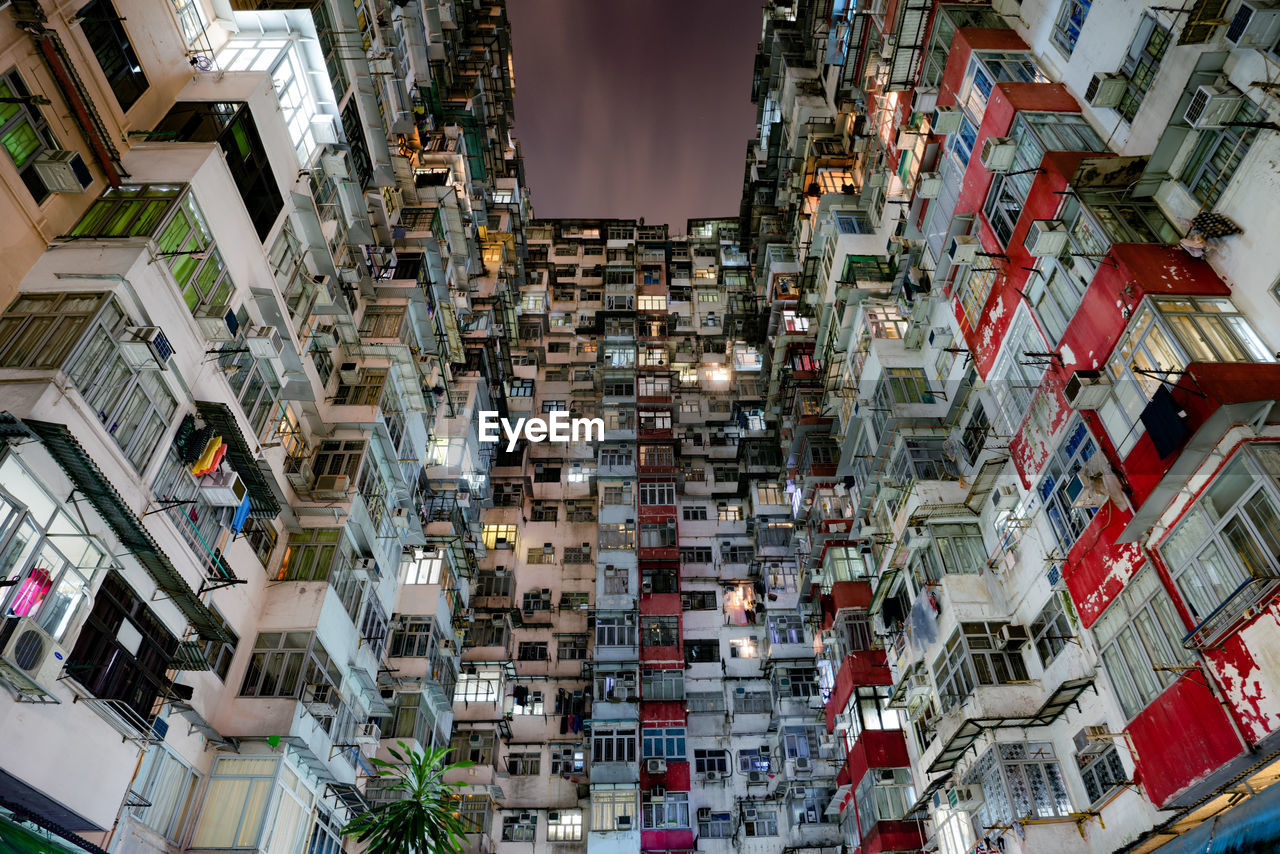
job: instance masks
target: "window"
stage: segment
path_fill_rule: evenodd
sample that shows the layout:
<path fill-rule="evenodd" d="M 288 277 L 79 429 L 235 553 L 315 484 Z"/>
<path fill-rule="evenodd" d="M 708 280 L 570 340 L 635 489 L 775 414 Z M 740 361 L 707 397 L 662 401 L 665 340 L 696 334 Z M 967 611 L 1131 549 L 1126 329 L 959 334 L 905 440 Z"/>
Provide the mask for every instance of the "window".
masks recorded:
<path fill-rule="evenodd" d="M 678 618 L 673 616 L 643 616 L 641 620 L 642 643 L 647 646 L 676 646 L 679 642 L 679 633 Z"/>
<path fill-rule="evenodd" d="M 630 823 L 627 829 L 635 828 L 638 805 L 638 792 L 635 788 L 625 787 L 608 788 L 600 785 L 592 786 L 590 794 L 592 814 L 591 824 L 593 831 L 610 831 L 619 829 L 618 825 L 619 819 L 626 818 Z"/>
<path fill-rule="evenodd" d="M 41 110 L 28 99 L 33 95 L 15 70 L 0 76 L 0 98 L 14 99 L 7 103 L 0 103 L 0 141 L 36 202 L 43 202 L 49 195 L 48 189 L 35 171 L 34 162 L 40 154 L 59 147 Z M 78 159 L 81 184 L 87 186 L 91 179 L 82 161 Z"/>
<path fill-rule="evenodd" d="M 653 829 L 685 828 L 690 826 L 689 799 L 689 792 L 667 792 L 661 800 L 651 800 L 643 804 L 643 829 Z"/>
<path fill-rule="evenodd" d="M 860 234 L 874 234 L 875 229 L 866 213 L 852 210 L 840 210 L 834 212 L 834 218 L 837 230 L 841 235 Z"/>
<path fill-rule="evenodd" d="M 865 834 L 875 823 L 883 821 L 899 821 L 905 819 L 915 800 L 915 793 L 910 770 L 905 768 L 873 768 L 865 775 L 856 787 L 855 798 L 859 820 Z"/>
<path fill-rule="evenodd" d="M 219 627 L 230 639 L 225 641 L 217 640 L 202 640 L 202 655 L 209 665 L 209 669 L 221 680 L 225 682 L 235 651 L 238 645 L 238 637 L 216 607 L 209 606 Z"/>
<path fill-rule="evenodd" d="M 708 547 L 685 547 L 680 549 L 680 558 L 682 563 L 691 564 L 708 564 L 712 562 L 713 558 L 712 548 Z"/>
<path fill-rule="evenodd" d="M 460 819 L 467 833 L 489 832 L 489 815 L 493 804 L 486 795 L 462 795 L 459 810 Z"/>
<path fill-rule="evenodd" d="M 1233 605 L 1226 610 L 1235 613 L 1253 606 L 1257 598 L 1280 582 L 1280 490 L 1276 479 L 1280 472 L 1280 443 L 1258 444 L 1236 454 L 1219 472 L 1160 548 L 1194 620 L 1202 623 L 1227 602 Z"/>
<path fill-rule="evenodd" d="M 951 637 L 935 660 L 933 666 L 933 676 L 940 702 L 944 710 L 949 709 L 963 701 L 977 685 L 994 685 L 1029 680 L 1021 652 L 1007 652 L 997 649 L 996 641 L 1001 623 L 965 622 Z"/>
<path fill-rule="evenodd" d="M 551 842 L 560 842 L 581 841 L 583 837 L 583 815 L 579 810 L 569 811 L 560 810 L 548 813 L 547 830 L 547 840 Z"/>
<path fill-rule="evenodd" d="M 671 548 L 677 545 L 676 532 L 676 524 L 674 520 L 660 523 L 645 523 L 640 525 L 640 537 L 639 544 L 641 548 Z"/>
<path fill-rule="evenodd" d="M 756 503 L 760 505 L 782 505 L 787 503 L 784 498 L 782 487 L 776 483 L 757 483 L 755 487 L 756 491 Z"/>
<path fill-rule="evenodd" d="M 557 641 L 557 658 L 562 661 L 567 660 L 585 660 L 587 656 L 588 636 L 584 634 L 573 634 L 559 637 Z"/>
<path fill-rule="evenodd" d="M 487 549 L 514 549 L 517 539 L 516 526 L 512 524 L 485 524 L 482 530 L 482 540 Z"/>
<path fill-rule="evenodd" d="M 194 796 L 201 776 L 161 744 L 151 746 L 138 770 L 137 783 L 132 789 L 147 805 L 132 808 L 134 817 L 173 843 L 180 841 L 188 820 L 194 813 Z"/>
<path fill-rule="evenodd" d="M 733 818 L 732 813 L 726 812 L 717 813 L 708 811 L 699 810 L 698 816 L 698 838 L 730 839 L 733 834 Z"/>
<path fill-rule="evenodd" d="M 986 264 L 980 267 L 967 267 L 956 277 L 960 280 L 957 289 L 958 295 L 957 299 L 963 311 L 970 328 L 978 328 L 982 310 L 985 306 L 995 281 L 997 273 L 996 268 L 989 265 L 988 259 L 980 259 L 979 263 Z"/>
<path fill-rule="evenodd" d="M 582 773 L 585 767 L 585 753 L 575 744 L 559 744 L 553 743 L 550 748 L 550 771 L 552 775 L 573 775 Z"/>
<path fill-rule="evenodd" d="M 599 463 L 600 467 L 628 467 L 632 465 L 633 461 L 633 455 L 631 449 L 626 447 L 605 447 L 601 449 Z"/>
<path fill-rule="evenodd" d="M 398 617 L 399 623 L 392 635 L 390 653 L 390 657 L 426 657 L 434 651 L 433 634 L 433 619 L 427 615 L 423 617 Z"/>
<path fill-rule="evenodd" d="M 684 644 L 686 662 L 690 664 L 720 662 L 720 649 L 718 639 L 685 639 Z"/>
<path fill-rule="evenodd" d="M 1070 608 L 1069 600 L 1065 595 L 1054 592 L 1044 607 L 1032 623 L 1031 628 L 1032 641 L 1042 666 L 1047 668 L 1057 656 L 1075 637 L 1071 622 L 1066 609 Z"/>
<path fill-rule="evenodd" d="M 1073 508 L 1073 503 L 1085 489 L 1084 477 L 1081 473 L 1086 463 L 1097 450 L 1084 421 L 1078 419 L 1067 430 L 1061 443 L 1048 460 L 1037 490 L 1060 547 L 1064 555 L 1076 541 L 1096 512 L 1096 508 Z"/>
<path fill-rule="evenodd" d="M 474 674 L 463 673 L 458 675 L 454 697 L 454 701 L 475 702 L 492 702 L 499 699 L 498 690 L 500 682 L 499 675 L 492 673 L 482 673 Z"/>
<path fill-rule="evenodd" d="M 705 776 L 708 772 L 717 773 L 723 775 L 729 772 L 729 755 L 727 751 L 722 749 L 703 749 L 699 748 L 694 750 L 694 773 L 700 776 Z"/>
<path fill-rule="evenodd" d="M 992 746 L 974 764 L 965 779 L 966 784 L 980 784 L 986 801 L 971 817 L 976 827 L 990 827 L 1014 822 L 1027 817 L 1036 818 L 1064 817 L 1071 813 L 1072 808 L 1060 767 L 1054 755 L 1052 744 L 1045 742 L 1007 742 Z"/>
<path fill-rule="evenodd" d="M 684 727 L 646 727 L 641 730 L 642 738 L 643 758 L 663 758 L 675 761 L 684 761 L 686 756 L 686 731 Z"/>
<path fill-rule="evenodd" d="M 1132 122 L 1159 69 L 1160 62 L 1170 42 L 1170 31 L 1156 22 L 1149 14 L 1144 14 L 1139 23 L 1137 31 L 1119 70 L 1127 79 L 1126 91 L 1116 109 L 1127 122 Z"/>
<path fill-rule="evenodd" d="M 997 403 L 993 413 L 999 423 L 997 432 L 1010 436 L 1018 429 L 1024 416 L 1032 410 L 1032 403 L 1048 362 L 1027 357 L 1025 353 L 1046 351 L 1045 342 L 1029 313 L 1020 309 L 1003 341 L 1001 351 L 989 375 L 988 386 L 994 393 Z"/>
<path fill-rule="evenodd" d="M 1068 56 L 1072 54 L 1091 6 L 1091 0 L 1065 0 L 1060 10 L 1051 35 L 1053 42 Z"/>
<path fill-rule="evenodd" d="M 1190 656 L 1180 643 L 1184 632 L 1169 595 L 1163 588 L 1154 570 L 1145 568 L 1135 576 L 1094 625 L 1092 629 L 1108 674 L 1126 717 L 1131 718 L 1144 708 L 1178 677 L 1175 673 L 1155 667 L 1176 667 L 1190 663 Z"/>
<path fill-rule="evenodd" d="M 686 506 L 682 507 L 682 517 L 684 521 L 704 521 L 708 519 L 708 513 L 706 505 L 695 505 L 693 506 Z"/>
<path fill-rule="evenodd" d="M 1224 120 L 1222 129 L 1199 131 L 1192 152 L 1180 174 L 1179 180 L 1207 209 L 1215 205 L 1235 174 L 1258 134 L 1258 128 L 1241 126 L 1233 123 L 1266 122 L 1266 114 L 1246 98 L 1242 98 L 1240 106 L 1231 118 Z"/>
<path fill-rule="evenodd" d="M 423 552 L 421 556 L 405 560 L 406 574 L 404 583 L 412 585 L 421 584 L 435 584 L 440 583 L 444 566 L 443 556 L 438 553 Z"/>
<path fill-rule="evenodd" d="M 670 482 L 643 481 L 639 485 L 639 496 L 640 504 L 644 506 L 671 506 L 676 504 L 675 491 L 675 484 Z"/>
<path fill-rule="evenodd" d="M 933 396 L 929 389 L 928 377 L 921 368 L 886 368 L 883 382 L 888 389 L 891 400 L 896 404 L 917 403 L 933 403 Z"/>
<path fill-rule="evenodd" d="M 742 825 L 746 837 L 755 837 L 774 836 L 778 835 L 777 813 L 776 809 L 767 809 L 746 807 L 743 812 L 744 818 Z"/>
<path fill-rule="evenodd" d="M 601 524 L 598 529 L 598 544 L 601 549 L 619 549 L 626 550 L 635 548 L 635 523 L 626 523 Z"/>
<path fill-rule="evenodd" d="M 717 515 L 718 521 L 723 521 L 733 522 L 742 521 L 743 517 L 743 509 L 741 504 L 735 503 L 721 503 L 717 505 Z"/>
<path fill-rule="evenodd" d="M 654 468 L 672 468 L 675 464 L 675 452 L 673 446 L 663 445 L 647 445 L 640 445 L 639 459 L 641 467 Z M 674 500 L 660 503 L 675 504 Z"/>
<path fill-rule="evenodd" d="M 341 528 L 310 528 L 291 534 L 279 569 L 276 575 L 277 581 L 326 581 L 354 555 L 352 546 L 344 542 Z"/>
<path fill-rule="evenodd" d="M 1128 782 L 1128 776 L 1124 769 L 1118 751 L 1114 745 L 1108 745 L 1103 752 L 1092 755 L 1077 754 L 1077 761 L 1090 805 L 1096 804 L 1117 787 Z"/>
<path fill-rule="evenodd" d="M 312 632 L 306 631 L 258 633 L 241 688 L 240 696 L 259 697 L 298 697 L 304 685 L 327 685 L 336 690 L 342 681 L 342 671 L 339 665 L 331 659 Z"/>
<path fill-rule="evenodd" d="M 518 646 L 518 660 L 525 661 L 544 661 L 549 660 L 548 649 L 548 643 L 544 641 L 521 641 Z"/>
<path fill-rule="evenodd" d="M 537 827 L 537 813 L 521 813 L 517 815 L 507 815 L 503 817 L 502 834 L 502 841 L 534 843 L 536 839 Z"/>
<path fill-rule="evenodd" d="M 469 730 L 455 730 L 450 743 L 450 753 L 448 757 L 448 762 L 468 761 L 483 765 L 491 763 L 496 743 L 495 734 L 491 731 Z"/>
<path fill-rule="evenodd" d="M 593 762 L 614 762 L 631 763 L 636 761 L 636 732 L 634 728 L 623 728 L 607 727 L 592 727 L 592 748 Z"/>
<path fill-rule="evenodd" d="M 738 687 L 734 691 L 734 706 L 733 710 L 735 714 L 768 714 L 772 708 L 772 698 L 770 692 L 766 689 Z M 735 642 L 731 641 L 731 645 Z"/>
<path fill-rule="evenodd" d="M 777 644 L 797 644 L 805 642 L 803 619 L 797 614 L 771 614 L 768 618 L 768 627 L 771 642 Z"/>
<path fill-rule="evenodd" d="M 85 534 L 72 513 L 57 508 L 59 504 L 18 461 L 18 455 L 9 454 L 0 465 L 0 578 L 7 582 L 0 589 L 0 615 L 32 618 L 55 639 L 62 640 L 70 627 L 90 589 L 90 581 L 96 570 L 111 565 L 111 560 L 95 539 Z"/>
<path fill-rule="evenodd" d="M 242 757 L 219 756 L 204 795 L 202 812 L 191 842 L 191 847 L 226 848 L 236 847 L 256 848 L 279 768 L 279 760 L 275 757 Z"/>
<path fill-rule="evenodd" d="M 634 617 L 628 616 L 601 616 L 597 618 L 596 627 L 596 645 L 601 646 L 635 646 L 637 642 L 637 632 Z"/>
<path fill-rule="evenodd" d="M 514 397 L 532 397 L 534 388 L 534 380 L 530 379 L 517 379 L 510 380 L 509 396 Z"/>
<path fill-rule="evenodd" d="M 1192 361 L 1222 362 L 1269 361 L 1273 359 L 1247 319 L 1229 299 L 1195 298 L 1152 299 L 1140 308 L 1130 323 L 1128 332 L 1114 351 L 1105 369 L 1112 382 L 1112 393 L 1099 411 L 1109 436 L 1121 454 L 1127 454 L 1146 431 L 1141 422 L 1141 414 L 1164 386 L 1160 378 L 1170 379 Z"/>
<path fill-rule="evenodd" d="M 149 84 L 123 25 L 124 19 L 120 17 L 110 0 L 93 0 L 80 9 L 76 16 L 81 22 L 81 32 L 91 47 L 100 67 L 122 110 L 126 112 L 138 101 L 148 88 Z"/>
<path fill-rule="evenodd" d="M 179 642 L 117 572 L 109 572 L 95 596 L 93 606 L 68 658 L 67 672 L 97 698 L 120 700 L 143 720 L 150 721 L 154 718 L 154 705 L 158 696 L 167 692 L 170 684 L 167 672 Z"/>

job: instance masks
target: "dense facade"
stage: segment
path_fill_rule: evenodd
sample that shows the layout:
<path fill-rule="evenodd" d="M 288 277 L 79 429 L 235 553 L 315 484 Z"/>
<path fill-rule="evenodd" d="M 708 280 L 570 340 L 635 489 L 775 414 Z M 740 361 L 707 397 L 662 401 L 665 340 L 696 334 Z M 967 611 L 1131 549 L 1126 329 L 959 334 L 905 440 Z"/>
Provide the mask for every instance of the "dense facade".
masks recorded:
<path fill-rule="evenodd" d="M 0 170 L 7 192 L 0 299 L 0 840 L 72 850 L 338 852 L 346 820 L 393 798 L 368 761 L 394 745 L 451 748 L 470 852 L 946 852 L 1208 851 L 1250 834 L 1273 846 L 1280 645 L 1279 247 L 1274 241 L 1280 12 L 1251 1 L 1139 8 L 1112 1 L 1005 4 L 768 0 L 752 85 L 760 134 L 748 144 L 740 212 L 672 227 L 633 220 L 535 219 L 514 131 L 514 57 L 500 0 L 233 2 L 96 0 L 73 11 L 17 0 L 0 11 Z M 561 418 L 599 423 L 590 441 L 490 440 L 491 422 Z"/>

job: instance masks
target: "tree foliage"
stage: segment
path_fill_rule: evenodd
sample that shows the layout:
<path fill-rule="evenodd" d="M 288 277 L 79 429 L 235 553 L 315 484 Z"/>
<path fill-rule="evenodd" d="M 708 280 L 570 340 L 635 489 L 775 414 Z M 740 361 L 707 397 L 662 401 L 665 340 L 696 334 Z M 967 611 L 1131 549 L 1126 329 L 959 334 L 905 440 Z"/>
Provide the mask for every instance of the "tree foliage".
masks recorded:
<path fill-rule="evenodd" d="M 364 845 L 366 854 L 459 854 L 466 847 L 465 828 L 460 811 L 461 799 L 456 790 L 462 784 L 446 782 L 444 776 L 449 771 L 474 765 L 470 760 L 446 765 L 447 747 L 425 751 L 410 750 L 404 741 L 398 741 L 399 748 L 389 748 L 393 762 L 375 758 L 371 760 L 385 786 L 397 794 L 397 798 L 351 820 L 343 829 L 344 835 L 353 836 Z"/>

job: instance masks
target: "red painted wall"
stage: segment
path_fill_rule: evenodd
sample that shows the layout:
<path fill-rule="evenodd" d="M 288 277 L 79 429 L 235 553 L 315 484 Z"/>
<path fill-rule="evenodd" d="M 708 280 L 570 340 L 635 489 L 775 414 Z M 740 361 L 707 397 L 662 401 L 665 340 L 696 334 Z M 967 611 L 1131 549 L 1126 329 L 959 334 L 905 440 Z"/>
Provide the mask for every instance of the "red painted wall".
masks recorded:
<path fill-rule="evenodd" d="M 642 699 L 640 711 L 642 723 L 647 726 L 682 726 L 687 724 L 687 713 L 684 703 L 680 701 L 651 701 Z"/>
<path fill-rule="evenodd" d="M 844 761 L 849 773 L 848 779 L 856 786 L 871 768 L 886 768 L 909 767 L 910 763 L 904 733 L 900 730 L 864 730 L 855 741 Z"/>
<path fill-rule="evenodd" d="M 834 732 L 834 717 L 844 708 L 857 685 L 892 685 L 891 674 L 887 664 L 886 653 L 882 650 L 870 650 L 851 653 L 845 657 L 836 676 L 834 688 L 825 708 L 827 732 Z"/>
<path fill-rule="evenodd" d="M 880 852 L 914 852 L 919 851 L 924 841 L 922 829 L 918 823 L 898 821 L 883 821 L 875 823 L 869 832 L 864 832 L 863 844 L 854 850 L 863 854 L 880 854 Z"/>
<path fill-rule="evenodd" d="M 641 839 L 641 850 L 648 851 L 666 851 L 687 850 L 694 847 L 694 832 L 691 828 L 683 830 L 642 830 Z"/>
<path fill-rule="evenodd" d="M 1137 756 L 1138 775 L 1150 798 L 1159 808 L 1186 787 L 1240 754 L 1242 748 L 1224 709 L 1199 676 L 1193 672 L 1179 679 L 1133 720 L 1127 729 Z"/>
<path fill-rule="evenodd" d="M 650 774 L 647 770 L 647 763 L 643 758 L 640 762 L 640 789 L 647 790 L 658 784 L 671 791 L 689 791 L 691 778 L 690 762 L 685 761 L 667 761 L 667 771 L 663 774 Z"/>
<path fill-rule="evenodd" d="M 1113 505 L 1100 509 L 1069 552 L 1063 567 L 1063 577 L 1084 627 L 1089 628 L 1122 590 L 1127 583 L 1145 565 L 1145 555 L 1140 547 L 1133 543 L 1116 543 L 1115 539 L 1133 517 L 1130 513 Z"/>

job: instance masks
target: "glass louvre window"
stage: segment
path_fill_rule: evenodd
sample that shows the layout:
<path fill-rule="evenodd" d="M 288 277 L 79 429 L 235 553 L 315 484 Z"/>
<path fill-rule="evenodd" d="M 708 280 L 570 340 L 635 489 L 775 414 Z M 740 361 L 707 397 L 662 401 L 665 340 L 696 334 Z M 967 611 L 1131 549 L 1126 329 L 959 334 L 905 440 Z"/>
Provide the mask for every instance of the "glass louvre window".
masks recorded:
<path fill-rule="evenodd" d="M 76 16 L 81 22 L 81 33 L 89 44 L 108 83 L 120 105 L 122 111 L 127 112 L 150 87 L 124 26 L 124 18 L 120 17 L 110 0 L 93 0 L 78 11 Z"/>
<path fill-rule="evenodd" d="M 44 201 L 51 194 L 34 169 L 34 160 L 45 151 L 59 149 L 58 144 L 41 110 L 32 102 L 20 100 L 32 95 L 16 70 L 0 76 L 0 98 L 14 99 L 6 103 L 0 102 L 0 141 L 27 188 L 37 203 Z M 88 185 L 90 176 L 85 169 L 82 184 Z"/>
<path fill-rule="evenodd" d="M 1132 122 L 1159 69 L 1161 60 L 1170 42 L 1170 31 L 1156 22 L 1150 15 L 1143 15 L 1139 23 L 1138 29 L 1119 70 L 1127 79 L 1126 91 L 1116 109 L 1127 122 Z"/>
<path fill-rule="evenodd" d="M 1102 753 L 1094 755 L 1077 755 L 1080 773 L 1090 805 L 1096 804 L 1117 787 L 1128 782 L 1128 776 L 1124 769 L 1118 751 L 1114 745 L 1109 745 Z"/>
<path fill-rule="evenodd" d="M 1178 677 L 1178 673 L 1154 668 L 1177 667 L 1191 663 L 1191 655 L 1180 643 L 1185 631 L 1169 596 L 1154 570 L 1148 567 L 1139 572 L 1109 606 L 1092 628 L 1108 676 L 1127 719 L 1131 718 L 1144 708 Z"/>
<path fill-rule="evenodd" d="M 1160 548 L 1193 618 L 1201 623 L 1223 604 L 1248 591 L 1246 583 L 1256 579 L 1260 585 L 1280 583 L 1280 488 L 1275 477 L 1280 473 L 1280 443 L 1264 443 L 1242 450 L 1220 471 Z"/>
<path fill-rule="evenodd" d="M 149 805 L 133 807 L 132 812 L 135 818 L 171 842 L 179 842 L 193 810 L 196 791 L 199 787 L 200 775 L 162 745 L 153 745 L 146 754 L 139 769 L 133 791 Z"/>
<path fill-rule="evenodd" d="M 1065 554 L 1077 540 L 1096 512 L 1096 508 L 1075 508 L 1073 503 L 1085 488 L 1082 470 L 1097 449 L 1084 420 L 1077 419 L 1064 433 L 1064 437 L 1047 462 L 1037 490 L 1061 550 Z"/>
<path fill-rule="evenodd" d="M 689 792 L 667 792 L 661 801 L 650 801 L 643 804 L 643 829 L 658 829 L 685 828 L 690 826 L 689 799 Z"/>
<path fill-rule="evenodd" d="M 1051 37 L 1055 45 L 1068 56 L 1072 54 L 1079 38 L 1080 33 L 1091 7 L 1091 0 L 1064 0 L 1054 25 Z"/>
<path fill-rule="evenodd" d="M 1065 817 L 1071 813 L 1072 807 L 1059 764 L 1054 755 L 1052 744 L 1045 742 L 1016 742 L 997 744 L 988 749 L 972 767 L 965 779 L 966 784 L 980 784 L 986 801 L 972 816 L 973 824 L 979 828 L 1010 824 L 1026 817 L 1039 818 Z"/>
<path fill-rule="evenodd" d="M 1242 98 L 1240 106 L 1229 120 L 1224 121 L 1221 129 L 1198 131 L 1195 146 L 1179 176 L 1179 181 L 1207 208 L 1215 206 L 1257 137 L 1258 128 L 1245 126 L 1238 123 L 1265 122 L 1267 114 L 1246 98 Z"/>

